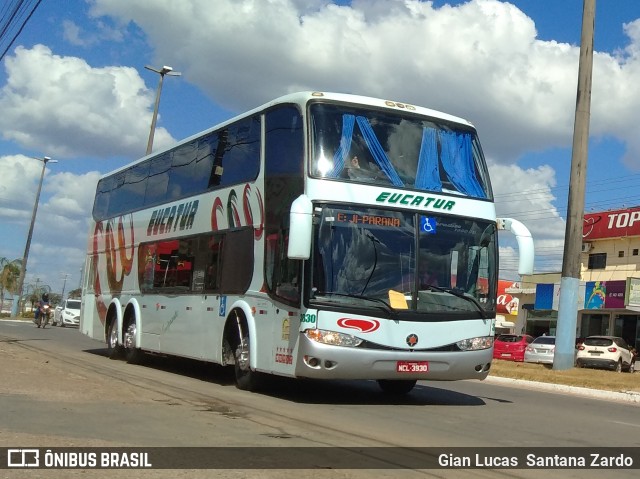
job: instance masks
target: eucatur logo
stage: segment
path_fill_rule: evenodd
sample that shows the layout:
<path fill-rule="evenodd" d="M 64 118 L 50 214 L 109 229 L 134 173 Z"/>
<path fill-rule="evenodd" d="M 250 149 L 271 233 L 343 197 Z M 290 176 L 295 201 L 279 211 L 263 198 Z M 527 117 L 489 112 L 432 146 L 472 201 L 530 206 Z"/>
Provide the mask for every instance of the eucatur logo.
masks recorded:
<path fill-rule="evenodd" d="M 179 228 L 179 230 L 191 229 L 198 209 L 199 199 L 194 201 L 186 202 L 181 204 L 159 209 L 153 211 L 147 229 L 147 236 L 150 236 L 167 233 L 174 231 Z"/>
<path fill-rule="evenodd" d="M 376 330 L 380 327 L 380 322 L 376 320 L 363 319 L 347 318 L 342 318 L 338 320 L 337 324 L 342 327 L 351 329 L 355 329 L 364 333 L 368 333 L 372 332 Z"/>

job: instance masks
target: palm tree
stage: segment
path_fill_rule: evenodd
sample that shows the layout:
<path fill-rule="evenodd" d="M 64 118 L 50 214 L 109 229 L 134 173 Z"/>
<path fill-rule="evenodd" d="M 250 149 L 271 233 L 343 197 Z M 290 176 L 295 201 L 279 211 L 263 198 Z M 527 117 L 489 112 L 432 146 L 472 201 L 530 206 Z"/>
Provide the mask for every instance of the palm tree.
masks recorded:
<path fill-rule="evenodd" d="M 0 258 L 0 313 L 4 307 L 4 300 L 5 290 L 12 294 L 16 293 L 17 284 L 20 273 L 20 271 L 22 260 L 18 259 L 11 261 L 4 257 Z"/>

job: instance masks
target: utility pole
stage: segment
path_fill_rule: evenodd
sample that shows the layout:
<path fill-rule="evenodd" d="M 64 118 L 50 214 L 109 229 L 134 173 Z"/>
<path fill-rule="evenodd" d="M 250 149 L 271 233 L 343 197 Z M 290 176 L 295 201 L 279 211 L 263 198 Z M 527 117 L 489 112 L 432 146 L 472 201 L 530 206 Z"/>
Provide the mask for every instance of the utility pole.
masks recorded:
<path fill-rule="evenodd" d="M 583 11 L 577 94 L 572 152 L 571 169 L 563 260 L 556 339 L 553 369 L 558 370 L 574 368 L 575 345 L 581 265 L 580 261 L 583 229 L 590 115 L 595 15 L 595 0 L 583 0 Z"/>
<path fill-rule="evenodd" d="M 71 274 L 65 273 L 64 276 L 63 289 L 62 287 L 61 301 L 64 301 L 64 295 L 66 287 L 66 283 L 67 279 L 70 275 Z"/>
<path fill-rule="evenodd" d="M 34 205 L 23 258 L 22 260 L 20 273 L 12 307 L 12 316 L 16 316 L 18 311 L 19 303 L 21 299 L 25 276 L 26 275 L 28 258 L 35 222 L 43 181 L 47 163 L 57 163 L 57 161 L 45 156 L 43 159 L 33 158 L 43 162 L 43 164 L 38 186 Z"/>

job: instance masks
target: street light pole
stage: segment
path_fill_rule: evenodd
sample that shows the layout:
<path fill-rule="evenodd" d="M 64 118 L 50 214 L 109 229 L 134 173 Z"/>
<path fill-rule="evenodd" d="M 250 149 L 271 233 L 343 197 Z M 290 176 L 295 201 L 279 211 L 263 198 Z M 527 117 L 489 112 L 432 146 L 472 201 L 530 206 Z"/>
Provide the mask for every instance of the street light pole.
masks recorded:
<path fill-rule="evenodd" d="M 65 273 L 64 276 L 64 280 L 61 297 L 61 301 L 64 301 L 64 293 L 65 293 L 67 278 L 71 275 L 67 273 Z"/>
<path fill-rule="evenodd" d="M 172 68 L 168 66 L 163 66 L 160 70 L 153 68 L 149 66 L 145 66 L 145 68 L 151 71 L 158 73 L 160 77 L 157 89 L 153 114 L 149 137 L 147 147 L 146 154 L 149 155 L 152 150 L 157 118 L 162 87 L 163 81 L 165 75 L 174 76 L 179 76 L 182 74 L 179 72 L 174 72 Z"/>
<path fill-rule="evenodd" d="M 44 176 L 47 163 L 57 163 L 57 161 L 45 156 L 43 159 L 33 158 L 43 162 L 43 165 L 40 178 L 33 209 L 31 221 L 26 244 L 22 261 L 20 273 L 18 280 L 17 288 L 12 307 L 12 316 L 16 316 L 18 311 L 19 302 L 22 295 L 27 263 L 30 247 L 37 211 Z"/>

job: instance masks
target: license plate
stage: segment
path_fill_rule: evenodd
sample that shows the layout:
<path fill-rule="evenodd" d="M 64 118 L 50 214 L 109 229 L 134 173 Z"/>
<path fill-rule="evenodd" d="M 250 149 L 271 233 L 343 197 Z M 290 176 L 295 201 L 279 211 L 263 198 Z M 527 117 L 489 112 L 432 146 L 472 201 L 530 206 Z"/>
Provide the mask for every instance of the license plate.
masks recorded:
<path fill-rule="evenodd" d="M 597 355 L 602 354 L 602 351 L 589 351 L 590 354 L 595 354 Z"/>
<path fill-rule="evenodd" d="M 501 353 L 501 357 L 511 357 L 511 353 Z"/>
<path fill-rule="evenodd" d="M 397 361 L 396 368 L 397 372 L 403 373 L 407 373 L 428 372 L 429 368 L 428 361 Z"/>

